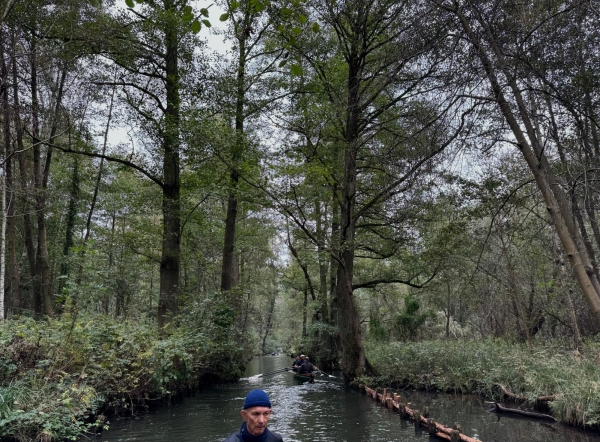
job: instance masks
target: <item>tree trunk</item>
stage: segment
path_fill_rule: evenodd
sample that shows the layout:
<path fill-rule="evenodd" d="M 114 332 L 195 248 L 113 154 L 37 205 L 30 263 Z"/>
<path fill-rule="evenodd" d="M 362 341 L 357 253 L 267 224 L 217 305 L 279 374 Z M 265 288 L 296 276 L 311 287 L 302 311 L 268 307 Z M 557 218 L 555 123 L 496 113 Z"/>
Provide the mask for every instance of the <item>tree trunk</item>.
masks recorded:
<path fill-rule="evenodd" d="M 229 194 L 225 224 L 225 228 L 223 254 L 221 277 L 221 291 L 226 292 L 230 291 L 232 287 L 232 280 L 234 253 L 235 241 L 236 220 L 237 216 L 237 197 L 233 192 Z M 239 178 L 236 173 L 232 172 L 230 180 L 231 180 L 231 186 L 236 185 Z M 233 307 L 235 311 L 239 313 L 239 307 L 238 303 L 234 303 Z"/>
<path fill-rule="evenodd" d="M 116 213 L 114 210 L 111 214 L 111 233 L 109 245 L 108 262 L 106 273 L 107 279 L 111 277 L 114 260 L 114 244 L 115 240 L 116 220 Z M 110 306 L 111 294 L 108 290 L 104 296 L 102 300 L 102 306 L 103 312 L 108 316 L 110 312 Z M 116 298 L 115 303 L 116 305 Z"/>
<path fill-rule="evenodd" d="M 273 316 L 275 305 L 275 297 L 274 294 L 269 304 L 269 308 L 267 312 L 266 322 L 265 326 L 265 330 L 262 339 L 262 346 L 261 346 L 263 354 L 266 353 L 266 341 L 269 333 L 272 327 L 273 321 Z"/>
<path fill-rule="evenodd" d="M 180 145 L 179 134 L 180 110 L 178 56 L 178 34 L 177 26 L 167 24 L 165 31 L 166 65 L 166 92 L 167 104 L 165 118 L 166 126 L 162 133 L 164 154 L 163 163 L 163 199 L 162 203 L 163 225 L 162 252 L 160 266 L 160 287 L 158 307 L 158 326 L 163 327 L 178 311 L 179 276 L 180 258 L 180 233 L 181 227 L 180 210 Z M 169 12 L 174 12 L 174 4 L 172 0 L 167 0 L 164 8 Z"/>
<path fill-rule="evenodd" d="M 316 230 L 318 242 L 319 281 L 319 296 L 321 313 L 320 318 L 321 322 L 327 324 L 329 319 L 327 288 L 327 278 L 328 268 L 327 255 L 325 251 L 325 215 L 322 210 L 321 201 L 316 201 Z"/>
<path fill-rule="evenodd" d="M 347 85 L 348 95 L 346 109 L 346 121 L 344 137 L 344 173 L 341 191 L 339 243 L 340 251 L 340 262 L 338 267 L 336 292 L 339 311 L 338 320 L 340 334 L 342 358 L 342 370 L 345 381 L 349 382 L 365 373 L 365 357 L 362 341 L 359 316 L 353 292 L 354 246 L 356 224 L 355 213 L 356 195 L 358 136 L 358 126 L 360 117 L 359 102 L 359 55 L 351 52 L 348 57 L 348 74 Z"/>
<path fill-rule="evenodd" d="M 27 172 L 29 169 L 23 139 L 23 127 L 20 116 L 20 111 L 17 68 L 14 56 L 16 49 L 16 40 L 14 28 L 11 33 L 12 59 L 13 107 L 13 116 L 15 128 L 15 135 L 17 144 L 20 181 L 20 193 L 22 201 L 23 211 L 22 215 L 25 244 L 32 287 L 32 299 L 31 306 L 35 314 L 41 314 L 42 312 L 39 283 L 36 273 L 35 254 L 35 248 L 33 238 L 33 230 L 31 216 L 31 206 L 29 200 L 30 188 L 29 190 Z"/>
<path fill-rule="evenodd" d="M 73 161 L 73 169 L 71 193 L 68 204 L 67 211 L 65 234 L 65 241 L 63 247 L 63 260 L 60 273 L 62 277 L 59 282 L 58 287 L 58 293 L 61 294 L 69 274 L 69 262 L 71 253 L 74 243 L 74 231 L 79 199 L 79 160 L 77 156 L 74 156 Z"/>
<path fill-rule="evenodd" d="M 338 323 L 337 287 L 337 281 L 338 263 L 335 258 L 336 254 L 338 257 L 340 253 L 339 236 L 339 224 L 340 214 L 339 216 L 340 205 L 336 199 L 337 195 L 337 186 L 334 186 L 333 198 L 332 201 L 332 215 L 331 238 L 330 240 L 332 252 L 330 253 L 329 266 L 329 296 L 330 300 L 329 307 L 329 324 L 335 327 Z"/>
<path fill-rule="evenodd" d="M 43 306 L 43 311 L 47 316 L 52 316 L 54 312 L 52 296 L 50 286 L 50 270 L 47 243 L 47 236 L 45 218 L 45 211 L 44 178 L 42 166 L 42 144 L 40 132 L 38 92 L 37 81 L 37 61 L 36 36 L 31 36 L 31 65 L 32 127 L 33 159 L 33 171 L 35 194 L 35 207 L 37 223 L 37 244 L 35 264 L 36 278 L 39 283 L 38 287 L 39 293 L 36 295 L 40 300 Z"/>
<path fill-rule="evenodd" d="M 5 292 L 4 288 L 5 284 L 5 260 L 6 238 L 6 187 L 5 170 L 3 170 L 0 179 L 0 183 L 2 187 L 2 201 L 1 199 L 2 220 L 0 230 L 0 320 L 4 321 L 5 317 Z"/>
<path fill-rule="evenodd" d="M 238 30 L 238 62 L 236 82 L 235 134 L 234 144 L 231 157 L 232 168 L 230 175 L 230 187 L 225 224 L 223 255 L 221 277 L 221 292 L 229 292 L 233 285 L 234 257 L 237 211 L 238 213 L 237 187 L 239 183 L 239 176 L 237 168 L 242 157 L 245 142 L 244 129 L 245 117 L 244 112 L 246 77 L 246 59 L 247 55 L 246 44 L 251 32 L 250 27 L 251 15 L 247 10 L 241 23 L 237 24 Z M 231 300 L 232 306 L 237 315 L 241 314 L 241 306 L 235 293 Z"/>
<path fill-rule="evenodd" d="M 9 266 L 11 294 L 9 304 L 12 311 L 17 310 L 21 307 L 20 292 L 20 278 L 16 255 L 15 222 L 15 206 L 13 186 L 13 158 L 8 158 L 11 153 L 10 120 L 11 122 L 8 83 L 9 70 L 6 63 L 4 40 L 4 35 L 0 31 L 0 57 L 2 61 L 1 67 L 2 83 L 2 96 L 3 114 L 4 122 L 3 129 L 5 168 L 5 184 L 3 188 L 7 198 L 6 219 L 6 237 L 9 253 Z"/>
<path fill-rule="evenodd" d="M 447 279 L 446 283 L 447 287 L 447 295 L 446 316 L 445 337 L 448 339 L 450 336 L 450 320 L 451 314 L 450 316 L 451 308 L 451 290 L 450 283 Z"/>
<path fill-rule="evenodd" d="M 303 300 L 302 319 L 303 317 L 302 324 L 302 338 L 305 338 L 307 335 L 307 318 L 308 314 L 307 310 L 308 302 L 308 291 L 306 287 L 303 291 Z"/>
<path fill-rule="evenodd" d="M 124 265 L 123 264 L 123 247 L 122 245 L 119 252 L 118 261 L 118 273 L 116 281 L 115 300 L 115 317 L 120 317 L 125 315 L 125 278 L 123 274 Z"/>

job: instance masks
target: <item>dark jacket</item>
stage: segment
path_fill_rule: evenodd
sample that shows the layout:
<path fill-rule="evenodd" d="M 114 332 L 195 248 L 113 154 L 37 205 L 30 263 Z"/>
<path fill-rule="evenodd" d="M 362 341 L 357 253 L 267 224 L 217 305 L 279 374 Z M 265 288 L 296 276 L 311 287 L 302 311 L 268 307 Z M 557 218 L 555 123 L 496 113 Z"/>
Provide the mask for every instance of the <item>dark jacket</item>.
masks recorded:
<path fill-rule="evenodd" d="M 304 362 L 300 367 L 298 372 L 301 373 L 311 373 L 317 368 L 309 361 L 304 361 Z"/>
<path fill-rule="evenodd" d="M 283 438 L 279 434 L 272 432 L 266 427 L 265 432 L 267 435 L 263 442 L 283 442 Z M 223 442 L 245 442 L 245 441 L 242 435 L 242 429 L 244 425 L 242 423 L 242 427 L 236 432 L 227 437 Z"/>

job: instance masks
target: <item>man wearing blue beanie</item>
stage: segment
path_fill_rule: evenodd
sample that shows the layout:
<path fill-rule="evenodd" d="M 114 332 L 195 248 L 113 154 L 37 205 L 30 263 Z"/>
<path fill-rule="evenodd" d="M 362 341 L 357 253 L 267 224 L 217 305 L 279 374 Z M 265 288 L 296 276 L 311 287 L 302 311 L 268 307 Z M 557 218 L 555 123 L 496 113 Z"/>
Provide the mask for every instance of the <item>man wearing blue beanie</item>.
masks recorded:
<path fill-rule="evenodd" d="M 279 434 L 271 432 L 267 427 L 267 423 L 271 413 L 271 403 L 267 394 L 263 390 L 258 389 L 250 391 L 245 399 L 244 405 L 241 414 L 244 422 L 239 430 L 228 437 L 222 442 L 283 442 L 282 438 Z"/>

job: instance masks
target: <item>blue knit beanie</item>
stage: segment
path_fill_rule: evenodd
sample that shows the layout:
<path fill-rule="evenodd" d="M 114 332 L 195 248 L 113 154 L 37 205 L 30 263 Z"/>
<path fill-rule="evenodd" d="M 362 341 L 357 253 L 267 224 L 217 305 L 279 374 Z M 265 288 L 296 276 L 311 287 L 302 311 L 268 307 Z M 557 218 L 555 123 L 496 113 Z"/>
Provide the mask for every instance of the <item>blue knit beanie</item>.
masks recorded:
<path fill-rule="evenodd" d="M 255 389 L 248 393 L 248 395 L 246 396 L 243 408 L 245 410 L 249 408 L 258 406 L 271 408 L 271 403 L 268 396 L 264 391 L 259 389 Z"/>

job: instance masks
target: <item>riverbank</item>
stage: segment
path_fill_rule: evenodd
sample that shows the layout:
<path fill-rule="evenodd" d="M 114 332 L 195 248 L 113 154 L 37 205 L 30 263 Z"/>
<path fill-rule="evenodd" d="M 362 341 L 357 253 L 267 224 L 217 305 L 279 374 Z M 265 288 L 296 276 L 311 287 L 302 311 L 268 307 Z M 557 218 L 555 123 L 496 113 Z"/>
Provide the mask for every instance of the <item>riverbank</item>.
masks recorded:
<path fill-rule="evenodd" d="M 396 388 L 412 388 L 432 391 L 470 393 L 480 394 L 491 399 L 498 399 L 508 391 L 533 406 L 539 398 L 548 398 L 547 404 L 552 415 L 562 424 L 599 428 L 600 418 L 600 343 L 588 342 L 582 346 L 581 352 L 568 351 L 558 346 L 546 345 L 530 349 L 521 345 L 491 340 L 484 341 L 458 340 L 453 341 L 433 341 L 413 343 L 396 343 L 367 346 L 367 356 L 372 365 L 379 371 L 381 377 L 360 379 L 356 382 L 374 387 L 379 386 L 390 386 Z"/>
<path fill-rule="evenodd" d="M 75 317 L 64 315 L 60 318 L 37 321 L 27 317 L 0 323 L 0 439 L 24 441 L 34 440 L 43 441 L 73 439 L 86 432 L 101 431 L 107 417 L 115 413 L 125 414 L 171 398 L 185 391 L 196 389 L 201 383 L 215 383 L 239 378 L 239 359 L 242 355 L 239 345 L 227 338 L 224 327 L 205 327 L 201 331 L 183 319 L 178 327 L 170 327 L 160 333 L 154 322 L 119 320 L 103 317 Z"/>

